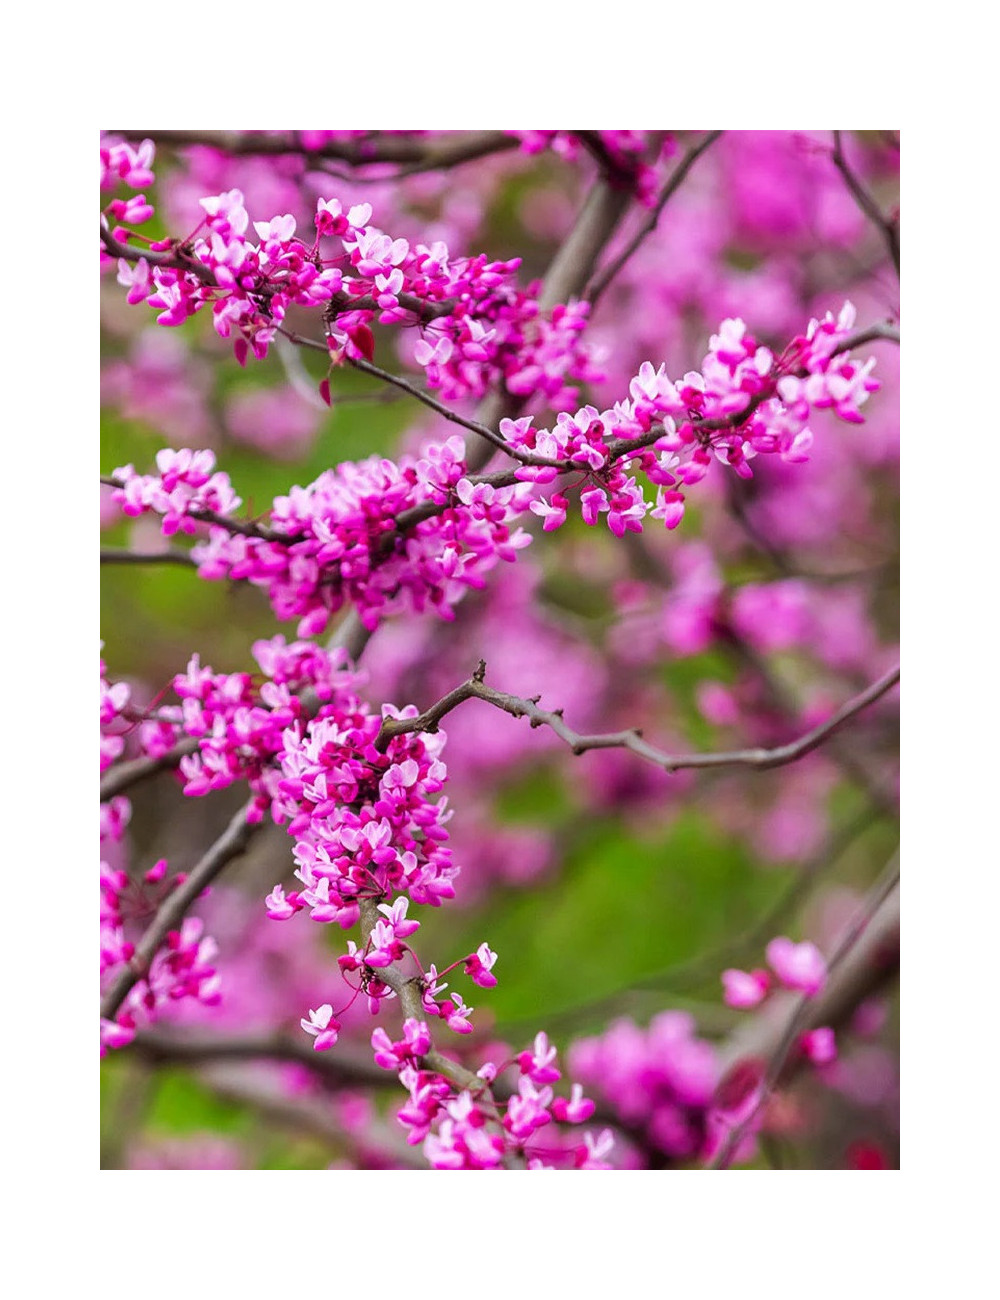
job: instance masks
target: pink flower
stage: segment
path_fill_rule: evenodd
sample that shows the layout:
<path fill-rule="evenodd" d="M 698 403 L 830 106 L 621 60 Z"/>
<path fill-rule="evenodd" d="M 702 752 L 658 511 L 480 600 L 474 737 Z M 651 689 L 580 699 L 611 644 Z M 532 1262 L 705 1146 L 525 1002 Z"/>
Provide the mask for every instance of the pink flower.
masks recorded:
<path fill-rule="evenodd" d="M 420 922 L 406 919 L 409 901 L 405 896 L 400 896 L 391 907 L 387 904 L 381 904 L 378 908 L 386 917 L 396 939 L 402 939 L 414 933 L 420 926 Z M 414 769 L 418 766 L 413 762 Z"/>
<path fill-rule="evenodd" d="M 553 1101 L 551 1109 L 554 1118 L 561 1122 L 582 1123 L 589 1119 L 595 1110 L 595 1103 L 591 1100 L 584 1097 L 581 1083 L 573 1083 L 571 1099 L 557 1098 Z"/>
<path fill-rule="evenodd" d="M 278 883 L 265 900 L 268 918 L 281 920 L 288 919 L 303 906 L 298 901 L 298 896 L 294 894 L 295 902 L 292 901 L 293 895 L 286 898 L 282 886 Z"/>
<path fill-rule="evenodd" d="M 724 1000 L 727 1005 L 739 1009 L 747 1009 L 758 1005 L 765 997 L 770 986 L 770 978 L 764 970 L 758 970 L 748 973 L 738 969 L 728 969 L 722 972 L 722 980 L 724 987 Z"/>
<path fill-rule="evenodd" d="M 580 1169 L 609 1169 L 613 1167 L 603 1158 L 609 1155 L 614 1146 L 614 1138 L 611 1130 L 605 1129 L 596 1137 L 589 1132 L 584 1135 L 585 1145 L 577 1151 L 576 1167 Z"/>
<path fill-rule="evenodd" d="M 786 937 L 777 937 L 769 943 L 766 950 L 767 960 L 778 977 L 787 988 L 800 990 L 808 996 L 815 996 L 826 984 L 827 973 L 825 961 L 818 949 L 809 941 L 796 944 Z"/>
<path fill-rule="evenodd" d="M 329 1004 L 323 1004 L 320 1008 L 309 1012 L 309 1019 L 302 1018 L 299 1023 L 307 1033 L 315 1037 L 314 1050 L 324 1050 L 334 1045 L 337 1041 L 341 1025 L 333 1015 L 333 1007 Z"/>
<path fill-rule="evenodd" d="M 545 498 L 530 502 L 529 508 L 532 512 L 543 518 L 543 531 L 552 531 L 560 527 L 566 522 L 568 501 L 561 493 L 555 492 L 546 502 Z"/>
<path fill-rule="evenodd" d="M 476 953 L 470 956 L 466 961 L 464 969 L 466 974 L 470 975 L 474 982 L 482 987 L 494 987 L 497 983 L 496 977 L 491 974 L 492 968 L 497 959 L 497 954 L 491 951 L 485 942 L 479 946 Z"/>
<path fill-rule="evenodd" d="M 535 1083 L 542 1084 L 558 1080 L 562 1075 L 556 1066 L 557 1052 L 555 1047 L 550 1045 L 546 1034 L 542 1031 L 537 1034 L 534 1041 L 534 1050 L 521 1052 L 517 1058 L 521 1073 L 529 1076 Z"/>
<path fill-rule="evenodd" d="M 474 1028 L 469 1018 L 474 1008 L 465 1005 L 460 996 L 454 994 L 450 999 L 446 999 L 441 1005 L 440 1010 L 449 1028 L 454 1032 L 463 1034 L 471 1033 Z"/>
<path fill-rule="evenodd" d="M 396 1043 L 392 1042 L 383 1028 L 379 1027 L 373 1031 L 371 1039 L 375 1061 L 381 1067 L 387 1069 L 402 1070 L 412 1062 L 426 1054 L 430 1050 L 431 1042 L 430 1034 L 426 1022 L 410 1017 L 404 1022 L 404 1038 Z"/>
<path fill-rule="evenodd" d="M 834 1031 L 828 1027 L 819 1027 L 802 1035 L 798 1043 L 806 1057 L 815 1064 L 820 1065 L 827 1064 L 835 1060 L 837 1056 L 837 1051 Z"/>

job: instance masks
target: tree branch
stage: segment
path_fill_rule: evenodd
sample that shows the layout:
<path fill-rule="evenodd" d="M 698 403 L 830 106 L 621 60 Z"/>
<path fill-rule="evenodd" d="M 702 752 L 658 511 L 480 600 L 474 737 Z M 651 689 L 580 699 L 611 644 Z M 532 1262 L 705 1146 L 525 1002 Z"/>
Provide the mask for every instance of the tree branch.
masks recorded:
<path fill-rule="evenodd" d="M 456 133 L 457 137 L 434 143 L 415 137 L 383 135 L 376 139 L 331 141 L 317 148 L 305 148 L 294 132 L 287 135 L 271 135 L 240 131 L 119 130 L 114 132 L 128 139 L 150 139 L 156 144 L 182 148 L 198 145 L 213 147 L 234 155 L 267 156 L 301 154 L 308 159 L 333 159 L 357 168 L 396 163 L 405 165 L 398 173 L 378 179 L 395 180 L 420 171 L 443 169 L 468 161 L 518 148 L 520 140 L 502 131 Z"/>
<path fill-rule="evenodd" d="M 116 565 L 127 564 L 155 564 L 160 563 L 173 564 L 197 568 L 197 563 L 188 552 L 180 550 L 171 550 L 156 552 L 141 552 L 124 549 L 110 549 L 102 548 L 100 552 L 100 563 Z"/>
<path fill-rule="evenodd" d="M 825 722 L 811 729 L 796 740 L 782 746 L 685 755 L 672 754 L 647 744 L 638 729 L 602 734 L 580 734 L 566 725 L 560 710 L 550 712 L 539 708 L 537 699 L 526 699 L 494 690 L 484 685 L 485 663 L 481 661 L 474 675 L 415 718 L 384 718 L 374 745 L 384 752 L 393 736 L 414 732 L 434 732 L 447 714 L 467 699 L 478 698 L 516 717 L 527 717 L 532 727 L 548 726 L 578 755 L 590 749 L 625 748 L 671 773 L 681 770 L 741 766 L 764 770 L 793 762 L 811 752 L 858 714 L 895 686 L 900 681 L 900 671 L 897 666 L 842 706 Z"/>
<path fill-rule="evenodd" d="M 255 799 L 251 798 L 232 818 L 226 830 L 210 847 L 181 884 L 164 899 L 138 945 L 132 959 L 119 974 L 101 1002 L 101 1018 L 112 1020 L 135 983 L 147 974 L 153 959 L 169 932 L 180 925 L 189 907 L 232 859 L 243 853 L 251 837 L 262 823 L 249 823 L 246 818 L 254 807 Z"/>
<path fill-rule="evenodd" d="M 714 131 L 709 133 L 697 144 L 688 149 L 662 190 L 648 218 L 621 252 L 587 286 L 584 295 L 593 307 L 611 283 L 649 234 L 654 231 L 664 208 L 686 178 L 697 159 L 722 135 L 723 131 Z"/>
<path fill-rule="evenodd" d="M 886 243 L 889 253 L 898 275 L 900 271 L 900 251 L 898 218 L 887 218 L 874 198 L 850 167 L 843 152 L 841 131 L 835 130 L 833 134 L 834 144 L 832 160 L 843 177 L 846 185 L 860 209 L 878 229 Z"/>
<path fill-rule="evenodd" d="M 734 1035 L 722 1054 L 724 1068 L 745 1059 L 767 1060 L 755 1107 L 730 1132 L 706 1168 L 727 1169 L 745 1133 L 791 1067 L 800 1063 L 791 1056 L 802 1034 L 812 1027 L 840 1024 L 899 964 L 899 864 L 897 852 L 870 893 L 828 963 L 828 981 L 819 997 L 800 996 L 776 1000 Z"/>
<path fill-rule="evenodd" d="M 354 1054 L 340 1043 L 336 1053 L 316 1051 L 306 1042 L 298 1042 L 280 1033 L 255 1036 L 191 1035 L 162 1030 L 143 1029 L 123 1051 L 136 1054 L 152 1063 L 198 1064 L 218 1060 L 273 1060 L 297 1063 L 307 1067 L 326 1081 L 339 1085 L 364 1084 L 368 1086 L 385 1086 L 396 1081 L 391 1073 L 379 1068 L 368 1055 Z"/>
<path fill-rule="evenodd" d="M 100 798 L 103 803 L 121 793 L 132 785 L 162 771 L 176 767 L 184 756 L 195 753 L 199 747 L 199 739 L 188 737 L 181 740 L 165 753 L 157 757 L 143 757 L 117 764 L 109 768 L 101 779 L 100 788 Z"/>
<path fill-rule="evenodd" d="M 540 310 L 547 311 L 581 293 L 603 248 L 612 236 L 631 200 L 628 193 L 616 190 L 605 181 L 599 180 L 591 189 L 568 236 L 556 254 L 545 276 L 539 301 Z M 528 398 L 498 390 L 482 401 L 476 413 L 476 422 L 495 430 L 503 418 L 516 418 Z M 329 644 L 331 648 L 343 648 L 355 662 L 360 658 L 372 634 L 362 623 L 353 609 L 341 623 Z M 468 474 L 475 475 L 485 468 L 492 456 L 491 441 L 485 440 L 470 449 L 467 459 Z M 406 517 L 406 528 L 436 512 L 425 505 L 403 514 L 397 522 L 398 528 Z M 496 486 L 510 485 L 518 481 L 513 470 L 501 482 L 484 475 L 479 481 L 493 481 Z"/>

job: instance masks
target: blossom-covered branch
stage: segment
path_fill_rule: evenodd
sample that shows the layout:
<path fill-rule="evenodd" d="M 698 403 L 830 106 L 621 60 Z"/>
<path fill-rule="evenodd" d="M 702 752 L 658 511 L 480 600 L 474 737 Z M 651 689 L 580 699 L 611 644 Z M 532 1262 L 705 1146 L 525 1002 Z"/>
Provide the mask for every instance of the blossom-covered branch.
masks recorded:
<path fill-rule="evenodd" d="M 236 813 L 225 831 L 206 852 L 179 886 L 168 895 L 147 928 L 133 955 L 101 999 L 101 1020 L 111 1021 L 119 1012 L 133 987 L 146 975 L 162 945 L 172 930 L 181 924 L 188 909 L 232 859 L 243 853 L 256 827 L 247 817 L 255 801 L 251 800 Z"/>

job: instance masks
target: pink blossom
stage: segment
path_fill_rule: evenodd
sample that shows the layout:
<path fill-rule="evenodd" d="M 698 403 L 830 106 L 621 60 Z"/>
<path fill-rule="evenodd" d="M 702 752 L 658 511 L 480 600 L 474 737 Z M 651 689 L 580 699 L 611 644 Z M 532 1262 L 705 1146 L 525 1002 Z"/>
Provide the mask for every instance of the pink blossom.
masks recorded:
<path fill-rule="evenodd" d="M 333 1016 L 333 1007 L 329 1004 L 323 1004 L 319 1009 L 310 1010 L 308 1020 L 303 1017 L 300 1021 L 302 1028 L 309 1034 L 314 1036 L 315 1040 L 313 1046 L 315 1050 L 324 1050 L 335 1045 L 342 1024 Z"/>
<path fill-rule="evenodd" d="M 470 975 L 476 984 L 486 988 L 494 987 L 497 983 L 497 978 L 491 973 L 498 956 L 484 942 L 479 947 L 476 953 L 467 958 L 464 969 L 466 974 Z"/>
<path fill-rule="evenodd" d="M 767 946 L 766 953 L 769 964 L 786 987 L 799 990 L 809 996 L 815 996 L 825 986 L 827 975 L 826 964 L 819 950 L 811 943 L 807 941 L 797 944 L 784 936 L 771 941 Z"/>
<path fill-rule="evenodd" d="M 535 1083 L 543 1084 L 557 1080 L 562 1076 L 555 1064 L 557 1056 L 556 1048 L 550 1045 L 546 1034 L 542 1031 L 537 1034 L 534 1041 L 533 1051 L 522 1052 L 517 1058 L 519 1066 L 523 1074 L 527 1074 Z"/>
<path fill-rule="evenodd" d="M 827 1027 L 820 1027 L 807 1032 L 800 1037 L 799 1044 L 803 1052 L 812 1063 L 819 1065 L 824 1065 L 836 1060 L 837 1052 L 834 1031 Z"/>
<path fill-rule="evenodd" d="M 770 979 L 766 972 L 758 970 L 749 973 L 736 969 L 728 969 L 722 972 L 722 980 L 725 988 L 724 1000 L 727 1005 L 740 1009 L 748 1009 L 757 1005 L 765 998 L 770 986 Z"/>

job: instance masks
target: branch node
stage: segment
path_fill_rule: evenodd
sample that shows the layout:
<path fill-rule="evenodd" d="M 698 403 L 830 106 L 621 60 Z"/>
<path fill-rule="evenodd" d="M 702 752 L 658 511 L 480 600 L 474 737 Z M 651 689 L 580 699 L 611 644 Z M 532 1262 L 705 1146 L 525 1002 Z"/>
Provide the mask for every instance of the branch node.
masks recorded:
<path fill-rule="evenodd" d="M 484 682 L 486 671 L 486 663 L 484 659 L 480 658 L 478 665 L 473 675 L 472 680 L 480 684 Z"/>

